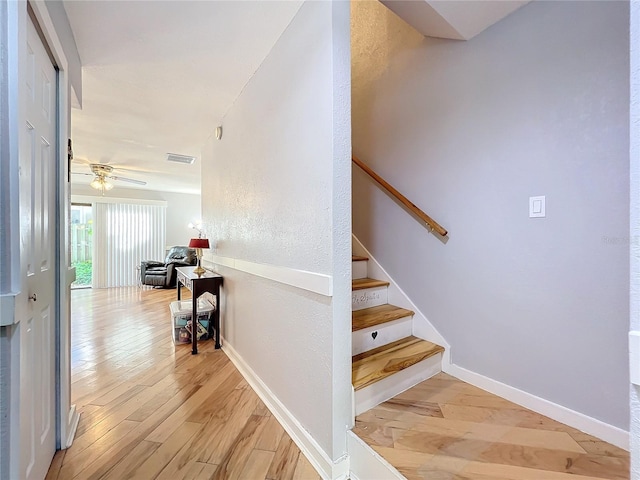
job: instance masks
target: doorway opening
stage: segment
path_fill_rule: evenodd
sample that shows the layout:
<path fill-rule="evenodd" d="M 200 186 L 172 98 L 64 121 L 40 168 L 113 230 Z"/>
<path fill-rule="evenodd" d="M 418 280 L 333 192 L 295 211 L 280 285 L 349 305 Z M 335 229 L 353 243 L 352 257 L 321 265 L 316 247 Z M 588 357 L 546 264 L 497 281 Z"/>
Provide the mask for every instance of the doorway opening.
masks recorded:
<path fill-rule="evenodd" d="M 76 279 L 71 285 L 71 289 L 86 288 L 91 288 L 92 284 L 93 270 L 92 254 L 93 244 L 93 211 L 92 204 L 72 203 L 71 208 L 71 264 L 76 270 Z"/>

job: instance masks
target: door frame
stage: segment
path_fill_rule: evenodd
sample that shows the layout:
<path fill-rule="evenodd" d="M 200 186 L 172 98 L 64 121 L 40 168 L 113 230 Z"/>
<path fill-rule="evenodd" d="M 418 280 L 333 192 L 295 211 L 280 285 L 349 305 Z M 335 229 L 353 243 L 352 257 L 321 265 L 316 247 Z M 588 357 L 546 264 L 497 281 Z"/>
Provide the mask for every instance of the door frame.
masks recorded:
<path fill-rule="evenodd" d="M 26 46 L 26 36 L 28 18 L 27 1 L 10 1 L 0 8 L 0 32 L 6 41 L 4 65 L 0 66 L 5 76 L 0 75 L 0 123 L 9 140 L 0 151 L 0 191 L 8 192 L 0 209 L 0 219 L 6 240 L 0 244 L 0 258 L 10 259 L 2 265 L 4 271 L 0 276 L 0 326 L 15 325 L 16 315 L 26 305 L 28 293 L 21 282 L 20 246 L 19 173 L 19 139 L 22 134 L 26 114 L 20 79 L 25 69 L 27 55 Z M 28 0 L 35 18 L 43 34 L 45 46 L 49 49 L 58 69 L 56 102 L 57 114 L 55 186 L 55 228 L 50 229 L 55 238 L 56 277 L 54 314 L 56 362 L 55 370 L 56 408 L 56 449 L 65 449 L 72 443 L 79 418 L 75 406 L 71 404 L 70 385 L 70 287 L 76 272 L 69 267 L 69 227 L 70 189 L 68 179 L 67 141 L 70 131 L 70 88 L 67 59 L 44 0 Z M 9 461 L 0 470 L 17 472 L 19 467 L 19 424 L 13 411 L 9 430 Z M 18 373 L 17 366 L 20 352 L 11 351 L 8 356 L 0 356 L 0 361 L 10 361 L 11 374 Z M 10 398 L 12 408 L 19 405 L 19 387 L 17 393 L 12 378 Z"/>

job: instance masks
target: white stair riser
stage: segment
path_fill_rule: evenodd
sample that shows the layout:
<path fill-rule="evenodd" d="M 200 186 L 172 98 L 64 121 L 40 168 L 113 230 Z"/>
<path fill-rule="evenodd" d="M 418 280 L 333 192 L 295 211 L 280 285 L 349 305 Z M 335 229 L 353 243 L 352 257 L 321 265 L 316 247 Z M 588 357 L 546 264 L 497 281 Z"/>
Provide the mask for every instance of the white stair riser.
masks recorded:
<path fill-rule="evenodd" d="M 435 375 L 441 371 L 441 366 L 442 354 L 438 353 L 420 362 L 355 392 L 355 414 L 358 415 L 384 402 L 423 381 Z"/>
<path fill-rule="evenodd" d="M 352 294 L 352 310 L 356 311 L 366 308 L 382 305 L 388 303 L 387 290 L 387 286 L 383 286 L 381 287 L 377 287 L 353 291 Z"/>
<path fill-rule="evenodd" d="M 408 316 L 403 318 L 357 331 L 352 333 L 352 355 L 356 355 L 407 337 L 412 335 L 412 317 Z M 377 332 L 374 339 L 372 333 Z"/>
<path fill-rule="evenodd" d="M 360 261 L 352 261 L 352 279 L 356 279 L 367 278 L 367 261 L 362 260 Z"/>

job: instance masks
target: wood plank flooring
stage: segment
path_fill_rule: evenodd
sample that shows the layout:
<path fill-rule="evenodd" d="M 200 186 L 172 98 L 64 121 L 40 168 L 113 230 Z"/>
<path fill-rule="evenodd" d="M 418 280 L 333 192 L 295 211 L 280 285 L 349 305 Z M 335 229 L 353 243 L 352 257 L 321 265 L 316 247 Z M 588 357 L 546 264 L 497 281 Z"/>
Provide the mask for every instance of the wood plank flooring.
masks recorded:
<path fill-rule="evenodd" d="M 168 305 L 175 297 L 176 291 L 134 288 L 77 290 L 72 293 L 72 400 L 82 414 L 74 444 L 70 449 L 56 453 L 47 480 L 95 479 L 188 479 L 295 480 L 319 479 L 318 474 L 223 353 L 214 350 L 212 341 L 200 343 L 200 354 L 192 357 L 189 344 L 173 346 Z M 622 450 L 441 373 L 358 417 L 354 431 L 409 479 L 460 480 L 618 480 L 629 478 L 629 454 Z"/>
<path fill-rule="evenodd" d="M 314 480 L 320 478 L 311 465 L 221 350 L 215 351 L 211 340 L 199 344 L 199 355 L 192 356 L 189 344 L 174 345 L 171 339 L 169 303 L 175 299 L 176 290 L 133 288 L 76 290 L 72 292 L 72 401 L 82 414 L 74 443 L 69 449 L 57 452 L 47 475 L 47 480 L 96 479 L 187 479 Z M 183 289 L 186 299 L 190 293 Z"/>
<path fill-rule="evenodd" d="M 629 453 L 614 446 L 470 385 L 446 374 L 441 373 L 357 417 L 353 431 L 409 479 L 462 480 L 629 480 Z"/>

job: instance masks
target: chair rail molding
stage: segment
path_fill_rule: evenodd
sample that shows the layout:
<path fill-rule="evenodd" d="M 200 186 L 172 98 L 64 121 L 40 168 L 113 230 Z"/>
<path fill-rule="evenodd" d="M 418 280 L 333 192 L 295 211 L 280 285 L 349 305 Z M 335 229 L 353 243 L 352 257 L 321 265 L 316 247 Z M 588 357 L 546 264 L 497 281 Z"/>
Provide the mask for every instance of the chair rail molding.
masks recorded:
<path fill-rule="evenodd" d="M 211 268 L 215 265 L 219 265 L 237 270 L 257 276 L 323 295 L 324 296 L 333 297 L 333 277 L 330 275 L 313 272 L 275 265 L 253 262 L 245 260 L 205 253 L 203 257 L 203 264 Z"/>

